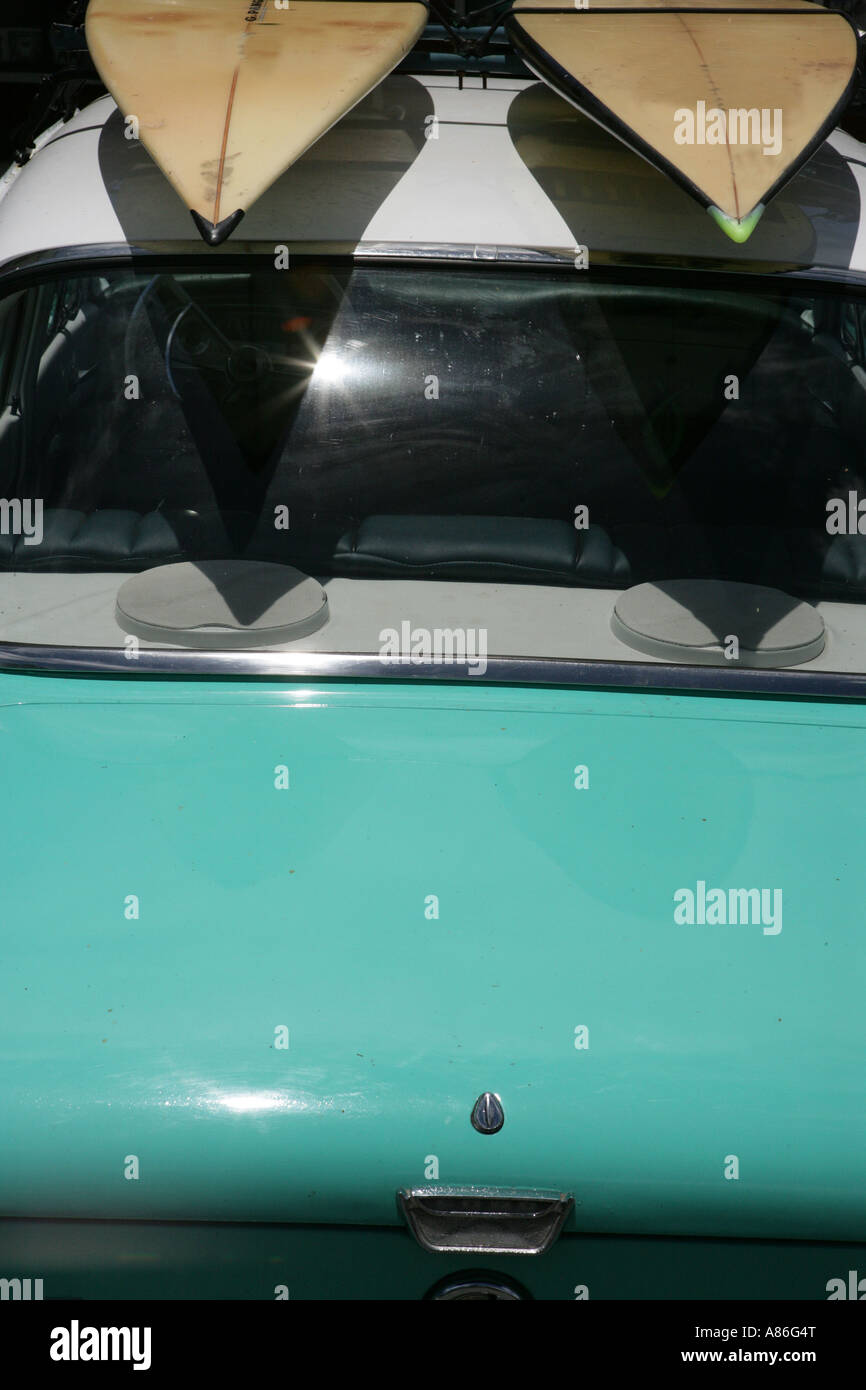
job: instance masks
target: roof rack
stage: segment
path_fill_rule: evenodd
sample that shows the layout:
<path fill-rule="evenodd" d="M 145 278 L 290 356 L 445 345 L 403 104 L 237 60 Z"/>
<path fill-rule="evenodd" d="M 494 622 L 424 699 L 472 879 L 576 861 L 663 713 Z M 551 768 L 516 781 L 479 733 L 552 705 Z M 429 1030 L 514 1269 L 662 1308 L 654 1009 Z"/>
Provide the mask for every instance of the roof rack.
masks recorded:
<path fill-rule="evenodd" d="M 485 4 L 474 3 L 470 0 L 429 0 L 430 20 L 412 51 L 397 68 L 398 72 L 422 75 L 433 73 L 480 74 L 484 77 L 491 75 L 528 77 L 532 75 L 512 47 L 502 26 L 503 17 L 511 7 L 511 0 L 490 0 Z"/>
<path fill-rule="evenodd" d="M 531 78 L 532 74 L 512 48 L 501 25 L 494 28 L 477 26 L 461 28 L 459 32 L 460 46 L 455 43 L 453 33 L 445 26 L 431 22 L 406 58 L 394 69 L 397 73 L 423 75 L 435 73 L 456 74 L 460 77 L 467 74 L 478 74 L 485 78 L 489 76 L 513 76 Z"/>

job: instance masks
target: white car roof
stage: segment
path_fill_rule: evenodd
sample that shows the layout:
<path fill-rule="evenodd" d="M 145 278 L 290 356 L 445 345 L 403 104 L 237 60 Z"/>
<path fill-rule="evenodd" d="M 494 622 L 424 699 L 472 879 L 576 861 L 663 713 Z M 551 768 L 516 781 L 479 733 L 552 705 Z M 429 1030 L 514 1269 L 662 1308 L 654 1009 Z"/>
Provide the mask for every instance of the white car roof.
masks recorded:
<path fill-rule="evenodd" d="M 41 137 L 31 161 L 0 179 L 0 270 L 36 252 L 87 246 L 150 246 L 154 243 L 196 244 L 209 257 L 265 244 L 327 244 L 351 249 L 388 243 L 411 249 L 461 247 L 488 260 L 512 247 L 570 257 L 583 245 L 593 254 L 627 260 L 660 257 L 728 264 L 743 261 L 795 268 L 814 266 L 831 271 L 866 271 L 866 231 L 862 215 L 866 146 L 837 130 L 771 204 L 750 241 L 740 248 L 728 240 L 689 196 L 539 83 L 513 78 L 393 75 L 311 148 L 249 212 L 230 241 L 216 252 L 199 242 L 188 211 L 138 141 L 125 139 L 125 124 L 113 101 L 105 96 Z"/>

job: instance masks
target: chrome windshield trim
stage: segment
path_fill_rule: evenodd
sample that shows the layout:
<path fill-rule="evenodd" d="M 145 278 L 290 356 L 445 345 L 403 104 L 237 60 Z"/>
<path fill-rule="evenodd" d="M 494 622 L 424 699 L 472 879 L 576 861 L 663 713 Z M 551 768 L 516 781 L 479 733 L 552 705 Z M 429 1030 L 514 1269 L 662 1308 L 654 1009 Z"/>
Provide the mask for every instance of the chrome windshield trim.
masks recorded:
<path fill-rule="evenodd" d="M 838 268 L 799 266 L 786 263 L 710 260 L 682 256 L 674 266 L 669 255 L 647 253 L 639 258 L 600 250 L 591 251 L 588 267 L 579 270 L 575 265 L 576 247 L 537 247 L 459 243 L 437 243 L 373 241 L 348 242 L 326 241 L 295 242 L 247 241 L 235 238 L 218 248 L 205 248 L 200 240 L 100 243 L 47 248 L 0 263 L 0 290 L 21 277 L 56 269 L 81 269 L 91 265 L 132 265 L 138 260 L 171 258 L 213 269 L 221 260 L 265 263 L 273 260 L 276 246 L 287 246 L 290 258 L 343 260 L 349 263 L 402 263 L 450 265 L 505 266 L 571 271 L 582 281 L 591 280 L 596 272 L 605 274 L 650 272 L 671 280 L 681 277 L 713 275 L 735 278 L 822 282 L 847 285 L 852 291 L 862 291 L 866 284 L 866 271 Z"/>
<path fill-rule="evenodd" d="M 150 649 L 140 648 L 134 660 L 121 648 L 67 648 L 30 644 L 0 644 L 0 671 L 61 676 L 108 676 L 223 679 L 417 681 L 445 684 L 616 688 L 813 699 L 866 700 L 866 674 L 678 666 L 660 662 L 622 662 L 507 656 L 488 658 L 483 675 L 469 669 L 476 663 L 391 663 L 374 654 L 304 652 L 265 652 Z"/>
<path fill-rule="evenodd" d="M 502 264 L 535 265 L 574 268 L 575 248 L 538 248 L 504 245 L 447 243 L 371 242 L 359 242 L 354 253 L 354 258 L 360 261 L 369 259 L 383 262 L 409 260 L 456 263 L 479 262 Z"/>
<path fill-rule="evenodd" d="M 325 257 L 359 261 L 415 261 L 459 264 L 486 263 L 574 268 L 574 248 L 543 248 L 455 243 L 429 243 L 370 241 L 353 242 L 315 241 L 306 242 L 248 241 L 236 237 L 219 248 L 204 248 L 200 240 L 81 244 L 40 250 L 0 264 L 0 281 L 35 271 L 66 267 L 75 268 L 98 262 L 130 263 L 137 259 L 158 258 L 194 259 L 204 267 L 212 267 L 222 259 L 273 261 L 276 246 L 286 246 L 290 257 Z"/>

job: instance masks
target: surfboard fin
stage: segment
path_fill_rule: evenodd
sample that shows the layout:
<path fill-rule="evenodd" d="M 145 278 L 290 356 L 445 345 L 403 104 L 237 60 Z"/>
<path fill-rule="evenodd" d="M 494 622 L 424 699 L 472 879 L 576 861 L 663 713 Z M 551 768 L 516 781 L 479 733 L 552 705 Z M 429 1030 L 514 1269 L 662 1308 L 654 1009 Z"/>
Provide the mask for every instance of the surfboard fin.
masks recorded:
<path fill-rule="evenodd" d="M 209 221 L 191 209 L 191 215 L 197 229 L 203 240 L 210 246 L 215 247 L 220 245 L 227 240 L 244 216 L 244 209 L 239 209 L 228 217 L 215 224 Z"/>
<path fill-rule="evenodd" d="M 738 219 L 724 213 L 716 206 L 710 205 L 707 210 L 713 219 L 731 240 L 738 244 L 745 243 L 751 235 L 764 212 L 766 206 L 762 203 L 758 203 L 746 217 Z"/>

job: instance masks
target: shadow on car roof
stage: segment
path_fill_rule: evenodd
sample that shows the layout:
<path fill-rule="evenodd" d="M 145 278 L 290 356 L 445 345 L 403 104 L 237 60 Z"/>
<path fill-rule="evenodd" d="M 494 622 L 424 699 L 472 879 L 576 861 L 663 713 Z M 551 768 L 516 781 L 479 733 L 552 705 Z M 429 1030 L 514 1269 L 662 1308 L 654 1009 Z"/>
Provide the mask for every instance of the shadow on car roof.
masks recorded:
<path fill-rule="evenodd" d="M 849 267 L 861 213 L 859 189 L 847 161 L 827 142 L 769 204 L 753 235 L 741 246 L 727 239 L 694 200 L 639 156 L 539 83 L 522 91 L 511 104 L 507 126 L 517 152 L 573 232 L 576 244 L 625 255 L 658 254 L 739 262 Z"/>
<path fill-rule="evenodd" d="M 330 241 L 360 242 L 370 221 L 424 147 L 427 118 L 433 114 L 433 97 L 413 76 L 393 76 L 381 84 L 278 179 L 245 216 L 243 238 L 273 240 L 275 226 L 284 241 L 308 239 L 311 216 L 328 228 Z M 194 235 L 189 214 L 178 197 L 166 197 L 167 180 L 141 143 L 126 139 L 124 117 L 116 109 L 102 127 L 98 153 L 100 170 L 113 207 L 128 241 L 190 240 Z"/>

